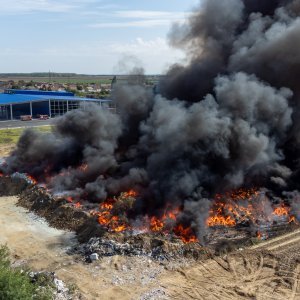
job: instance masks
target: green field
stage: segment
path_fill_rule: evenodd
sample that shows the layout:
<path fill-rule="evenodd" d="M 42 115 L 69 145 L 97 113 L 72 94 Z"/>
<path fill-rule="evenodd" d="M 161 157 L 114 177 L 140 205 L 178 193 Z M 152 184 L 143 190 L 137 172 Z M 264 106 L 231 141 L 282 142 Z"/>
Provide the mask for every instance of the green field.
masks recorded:
<path fill-rule="evenodd" d="M 0 145 L 15 144 L 17 143 L 22 133 L 26 128 L 14 128 L 10 129 L 4 129 L 0 130 Z M 51 126 L 44 126 L 40 127 L 34 127 L 35 130 L 38 130 L 42 132 L 50 132 L 51 130 Z"/>
<path fill-rule="evenodd" d="M 50 77 L 52 78 L 46 77 L 13 77 L 3 78 L 3 80 L 9 80 L 20 81 L 22 80 L 26 82 L 30 82 L 31 81 L 35 83 L 46 82 L 65 84 L 69 84 L 67 83 L 74 84 L 111 84 L 112 78 L 113 77 L 91 76 L 93 77 L 86 76 L 82 77 Z"/>
<path fill-rule="evenodd" d="M 11 74 L 0 73 L 0 81 L 5 81 L 12 80 L 16 82 L 22 80 L 26 82 L 30 82 L 31 81 L 40 83 L 41 82 L 48 82 L 55 83 L 53 82 L 64 84 L 62 83 L 69 84 L 67 83 L 74 84 L 90 84 L 94 83 L 101 84 L 111 84 L 114 75 L 88 75 L 84 74 L 64 73 L 27 73 L 29 74 L 23 73 L 9 73 Z M 159 75 L 146 75 L 146 81 L 151 83 L 152 82 L 157 82 L 161 76 Z M 128 77 L 128 75 L 117 75 L 117 79 L 121 80 Z"/>

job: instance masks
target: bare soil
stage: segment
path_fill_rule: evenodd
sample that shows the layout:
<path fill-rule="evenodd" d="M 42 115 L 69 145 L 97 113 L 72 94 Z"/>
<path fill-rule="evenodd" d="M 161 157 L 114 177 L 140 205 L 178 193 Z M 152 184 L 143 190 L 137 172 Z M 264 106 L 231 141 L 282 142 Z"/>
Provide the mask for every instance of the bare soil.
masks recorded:
<path fill-rule="evenodd" d="M 48 226 L 46 222 L 16 205 L 18 197 L 0 197 L 0 222 L 1 228 L 0 243 L 7 243 L 12 252 L 16 264 L 27 264 L 35 270 L 55 271 L 60 278 L 67 282 L 76 284 L 81 291 L 84 299 L 184 299 L 259 299 L 300 299 L 300 230 L 260 243 L 254 246 L 238 250 L 226 255 L 213 257 L 209 259 L 194 261 L 190 260 L 172 261 L 164 265 L 147 257 L 128 257 L 124 256 L 104 257 L 98 261 L 90 264 L 83 262 L 81 257 L 67 254 L 67 250 L 76 243 L 75 234 L 70 232 L 54 229 Z"/>
<path fill-rule="evenodd" d="M 15 148 L 15 143 L 7 143 L 5 144 L 0 144 L 0 157 L 5 157 L 9 155 Z"/>

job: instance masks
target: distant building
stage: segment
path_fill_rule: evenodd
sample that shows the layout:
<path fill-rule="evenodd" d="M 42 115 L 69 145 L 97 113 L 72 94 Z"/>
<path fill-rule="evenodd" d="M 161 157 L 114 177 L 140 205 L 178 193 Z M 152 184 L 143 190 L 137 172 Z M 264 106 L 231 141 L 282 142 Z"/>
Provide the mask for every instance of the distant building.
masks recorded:
<path fill-rule="evenodd" d="M 94 103 L 106 109 L 114 109 L 111 100 L 105 99 L 96 99 L 76 97 L 70 92 L 30 90 L 22 90 L 6 89 L 0 96 L 0 120 L 9 120 L 20 119 L 20 115 L 30 115 L 35 118 L 39 115 L 47 115 L 50 117 L 55 117 L 60 116 L 71 110 L 77 109 L 81 106 L 84 106 L 88 103 Z"/>

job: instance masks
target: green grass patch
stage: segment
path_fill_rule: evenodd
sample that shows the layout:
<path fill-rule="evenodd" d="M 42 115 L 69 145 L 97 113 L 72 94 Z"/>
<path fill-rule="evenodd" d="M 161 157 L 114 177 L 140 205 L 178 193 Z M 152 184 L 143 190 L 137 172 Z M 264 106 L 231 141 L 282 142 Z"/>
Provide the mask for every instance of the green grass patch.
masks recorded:
<path fill-rule="evenodd" d="M 13 128 L 11 129 L 6 129 L 0 130 L 0 145 L 9 144 L 16 144 L 18 141 L 21 135 L 26 128 Z M 43 132 L 50 132 L 52 128 L 51 126 L 43 126 L 41 127 L 33 127 L 33 129 Z"/>
<path fill-rule="evenodd" d="M 38 283 L 33 283 L 27 272 L 23 270 L 17 268 L 15 269 L 10 267 L 9 252 L 7 246 L 0 246 L 0 300 L 31 300 L 35 299 L 42 300 L 48 300 L 52 299 L 52 294 L 50 289 L 50 285 L 46 282 L 42 288 Z"/>

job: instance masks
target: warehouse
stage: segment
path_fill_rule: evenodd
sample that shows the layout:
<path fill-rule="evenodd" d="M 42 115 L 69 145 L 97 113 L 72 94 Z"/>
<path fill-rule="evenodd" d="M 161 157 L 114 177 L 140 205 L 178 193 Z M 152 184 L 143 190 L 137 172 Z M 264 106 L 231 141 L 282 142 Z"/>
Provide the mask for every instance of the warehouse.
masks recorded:
<path fill-rule="evenodd" d="M 6 89 L 0 96 L 0 120 L 9 120 L 20 119 L 20 116 L 25 115 L 29 115 L 34 118 L 40 115 L 47 115 L 50 117 L 55 117 L 60 116 L 71 110 L 76 109 L 80 106 L 84 108 L 87 103 L 94 103 L 104 108 L 113 109 L 111 100 L 105 99 L 97 99 L 76 97 L 73 93 L 65 92 L 30 90 L 20 90 Z"/>

